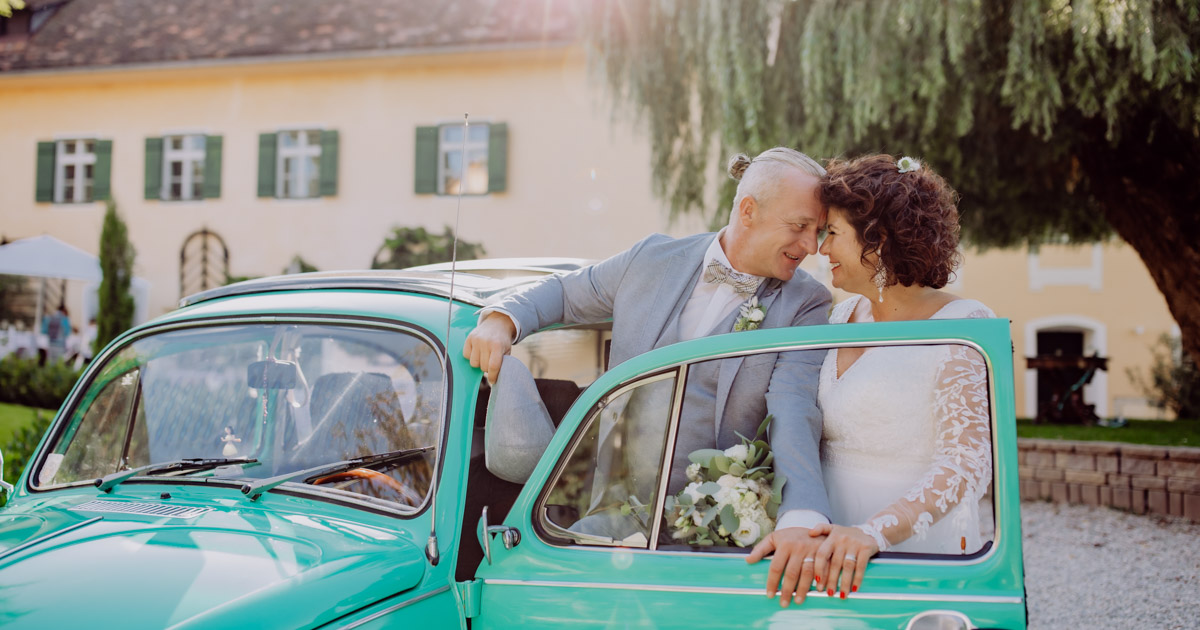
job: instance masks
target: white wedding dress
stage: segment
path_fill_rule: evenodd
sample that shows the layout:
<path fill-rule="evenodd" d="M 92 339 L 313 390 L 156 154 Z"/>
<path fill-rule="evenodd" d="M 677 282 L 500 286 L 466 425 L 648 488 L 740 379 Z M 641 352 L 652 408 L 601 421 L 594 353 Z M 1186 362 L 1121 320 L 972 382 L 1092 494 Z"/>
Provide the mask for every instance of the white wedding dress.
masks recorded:
<path fill-rule="evenodd" d="M 956 554 L 973 553 L 981 547 L 980 499 L 986 494 L 991 478 L 991 435 L 986 365 L 979 353 L 964 345 L 870 347 L 838 376 L 837 349 L 828 351 L 820 374 L 819 403 L 825 417 L 820 457 L 835 524 L 858 526 L 891 551 Z M 955 300 L 942 307 L 931 319 L 996 317 L 984 304 L 973 300 Z M 872 322 L 869 301 L 859 295 L 835 306 L 829 323 L 846 323 L 856 308 L 855 322 Z"/>

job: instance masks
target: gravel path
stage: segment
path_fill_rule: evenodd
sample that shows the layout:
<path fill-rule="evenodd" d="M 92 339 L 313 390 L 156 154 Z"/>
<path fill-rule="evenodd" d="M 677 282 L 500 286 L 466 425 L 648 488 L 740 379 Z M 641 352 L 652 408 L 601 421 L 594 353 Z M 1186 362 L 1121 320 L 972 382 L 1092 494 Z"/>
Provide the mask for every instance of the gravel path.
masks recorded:
<path fill-rule="evenodd" d="M 1021 504 L 1030 630 L 1046 630 L 1062 628 L 1121 628 L 1200 629 L 1200 525 L 1176 518 L 1130 514 L 1106 508 L 1038 502 Z"/>

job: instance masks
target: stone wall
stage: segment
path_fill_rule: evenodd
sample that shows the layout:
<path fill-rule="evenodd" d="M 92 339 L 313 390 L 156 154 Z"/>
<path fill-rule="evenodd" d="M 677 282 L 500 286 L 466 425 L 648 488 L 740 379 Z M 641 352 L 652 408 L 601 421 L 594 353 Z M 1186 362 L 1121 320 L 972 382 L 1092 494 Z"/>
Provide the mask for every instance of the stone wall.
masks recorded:
<path fill-rule="evenodd" d="M 1019 471 L 1022 500 L 1038 500 L 1108 506 L 1140 514 L 1151 513 L 1186 517 L 1200 523 L 1200 448 L 1150 446 L 1108 442 L 1090 442 L 1032 439 L 1019 439 Z"/>

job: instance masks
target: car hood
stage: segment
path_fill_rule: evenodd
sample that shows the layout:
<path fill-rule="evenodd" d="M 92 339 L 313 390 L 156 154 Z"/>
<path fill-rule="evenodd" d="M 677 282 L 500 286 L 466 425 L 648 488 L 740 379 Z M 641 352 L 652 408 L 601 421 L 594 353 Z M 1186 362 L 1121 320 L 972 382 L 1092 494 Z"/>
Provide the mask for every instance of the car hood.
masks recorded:
<path fill-rule="evenodd" d="M 236 501 L 196 503 L 77 495 L 40 497 L 0 512 L 0 626 L 40 628 L 81 626 L 134 628 L 201 627 L 313 627 L 418 585 L 425 572 L 425 556 L 402 530 L 380 528 L 333 517 Z M 286 506 L 301 509 L 302 501 Z"/>

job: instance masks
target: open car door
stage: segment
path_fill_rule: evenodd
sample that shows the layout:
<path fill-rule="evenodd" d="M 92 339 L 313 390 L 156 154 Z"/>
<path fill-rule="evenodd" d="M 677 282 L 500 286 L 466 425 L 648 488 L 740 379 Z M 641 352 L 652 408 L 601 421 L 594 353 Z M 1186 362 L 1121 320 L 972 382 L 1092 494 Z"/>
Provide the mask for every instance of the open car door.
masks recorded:
<path fill-rule="evenodd" d="M 699 339 L 655 350 L 612 368 L 582 394 L 568 413 L 503 523 L 482 523 L 478 535 L 490 550 L 476 573 L 480 605 L 471 623 L 477 628 L 634 626 L 763 627 L 779 623 L 797 627 L 912 628 L 1025 628 L 1025 612 L 1017 472 L 1012 350 L 1007 319 L 975 319 L 813 326 L 743 332 Z M 844 599 L 814 590 L 803 604 L 781 608 L 779 601 L 764 596 L 768 561 L 747 565 L 748 548 L 693 545 L 672 535 L 676 524 L 664 518 L 666 499 L 680 491 L 669 483 L 673 463 L 689 455 L 675 449 L 687 427 L 681 412 L 690 377 L 716 361 L 735 361 L 739 370 L 762 370 L 767 377 L 781 356 L 806 352 L 819 363 L 832 348 L 865 347 L 872 351 L 937 354 L 949 348 L 986 370 L 986 398 L 974 401 L 991 428 L 991 477 L 977 502 L 978 530 L 954 541 L 952 553 L 886 551 L 872 560 L 859 591 Z M 933 419 L 904 417 L 899 431 L 924 431 Z"/>

